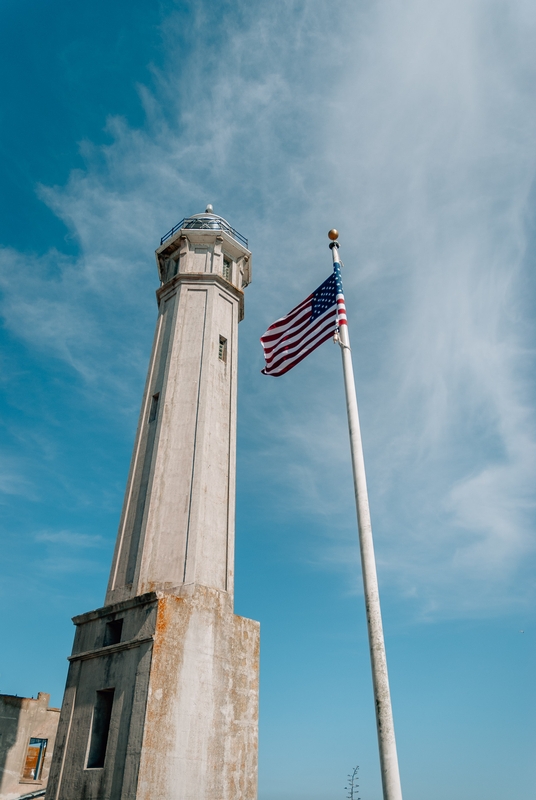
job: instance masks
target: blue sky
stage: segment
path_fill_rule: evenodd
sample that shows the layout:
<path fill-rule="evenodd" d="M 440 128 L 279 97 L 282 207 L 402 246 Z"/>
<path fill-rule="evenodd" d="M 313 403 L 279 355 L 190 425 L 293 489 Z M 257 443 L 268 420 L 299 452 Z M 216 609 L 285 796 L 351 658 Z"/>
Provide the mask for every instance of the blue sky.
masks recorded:
<path fill-rule="evenodd" d="M 1 207 L 0 219 L 1 421 L 0 481 L 3 633 L 0 692 L 31 696 L 45 690 L 60 704 L 73 632 L 70 616 L 102 605 L 156 315 L 154 250 L 169 227 L 209 203 L 250 241 L 254 269 L 240 334 L 236 611 L 262 622 L 259 800 L 333 800 L 343 798 L 346 774 L 359 763 L 362 800 L 380 800 L 381 795 L 339 351 L 329 342 L 281 380 L 263 377 L 259 334 L 325 278 L 331 268 L 326 231 L 338 227 L 362 423 L 403 789 L 411 800 L 524 800 L 535 793 L 534 745 L 536 390 L 534 375 L 536 109 L 535 6 L 527 0 L 368 0 L 162 3 L 118 0 L 80 5 L 58 0 L 3 0 L 0 30 L 4 94 L 0 105 Z"/>

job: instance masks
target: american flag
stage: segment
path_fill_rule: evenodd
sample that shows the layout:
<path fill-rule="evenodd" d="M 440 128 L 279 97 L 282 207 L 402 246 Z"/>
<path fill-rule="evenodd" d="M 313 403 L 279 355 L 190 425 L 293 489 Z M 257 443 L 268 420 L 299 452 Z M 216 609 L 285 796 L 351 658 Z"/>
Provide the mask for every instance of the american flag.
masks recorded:
<path fill-rule="evenodd" d="M 265 375 L 279 376 L 285 374 L 337 331 L 340 325 L 347 324 L 346 311 L 339 263 L 335 261 L 332 275 L 301 303 L 293 309 L 285 316 L 273 323 L 261 337 L 261 341 L 264 351 L 266 366 L 262 371 Z"/>

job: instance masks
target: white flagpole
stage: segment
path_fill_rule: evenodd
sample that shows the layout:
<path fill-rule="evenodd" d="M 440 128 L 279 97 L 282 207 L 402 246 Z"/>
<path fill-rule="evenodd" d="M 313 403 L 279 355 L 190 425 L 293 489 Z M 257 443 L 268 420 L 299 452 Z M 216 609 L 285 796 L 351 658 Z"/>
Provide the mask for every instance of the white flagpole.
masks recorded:
<path fill-rule="evenodd" d="M 402 796 L 389 684 L 377 576 L 360 427 L 348 329 L 348 325 L 340 325 L 339 342 L 341 348 L 349 430 L 360 545 L 361 559 L 373 682 L 383 793 L 384 800 L 402 800 Z M 334 263 L 339 262 L 338 242 L 332 241 L 330 245 Z M 330 231 L 330 238 L 335 239 L 339 236 L 336 231 Z"/>

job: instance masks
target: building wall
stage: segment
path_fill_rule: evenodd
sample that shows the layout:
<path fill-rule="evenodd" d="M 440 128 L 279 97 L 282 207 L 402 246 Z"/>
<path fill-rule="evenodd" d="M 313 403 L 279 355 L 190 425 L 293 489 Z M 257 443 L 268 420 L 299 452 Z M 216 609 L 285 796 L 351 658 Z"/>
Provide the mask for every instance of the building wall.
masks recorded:
<path fill-rule="evenodd" d="M 40 692 L 36 699 L 5 695 L 0 695 L 0 800 L 14 800 L 25 794 L 45 788 L 47 784 L 60 714 L 60 709 L 48 707 L 50 695 Z M 41 773 L 37 781 L 23 777 L 30 738 L 45 739 L 47 743 Z"/>
<path fill-rule="evenodd" d="M 198 586 L 183 588 L 181 596 L 151 593 L 76 617 L 77 628 L 64 699 L 53 767 L 45 800 L 256 800 L 259 654 L 259 623 L 234 615 L 228 593 Z M 90 763 L 98 693 L 114 691 L 103 762 L 99 767 Z M 121 641 L 106 645 L 106 627 L 122 619 Z"/>
<path fill-rule="evenodd" d="M 257 800 L 257 761 L 259 624 L 233 614 L 237 344 L 238 323 L 243 316 L 243 287 L 250 281 L 250 252 L 218 226 L 208 229 L 183 229 L 156 251 L 162 285 L 157 292 L 159 314 L 105 606 L 75 618 L 76 633 L 46 800 Z"/>
<path fill-rule="evenodd" d="M 156 595 L 150 594 L 87 613 L 73 619 L 77 626 L 62 709 L 54 763 L 47 792 L 48 800 L 135 800 L 139 760 L 142 743 L 152 651 L 158 603 Z M 113 701 L 103 767 L 91 767 L 89 759 L 97 692 L 113 689 Z M 122 621 L 120 640 L 112 644 L 107 644 L 107 627 L 118 620 Z"/>
<path fill-rule="evenodd" d="M 184 591 L 183 597 L 168 595 L 159 599 L 156 631 L 136 800 L 217 800 L 257 800 L 259 659 L 259 623 L 233 614 L 227 594 L 198 585 Z"/>
<path fill-rule="evenodd" d="M 201 584 L 233 595 L 234 570 L 235 485 L 238 324 L 243 315 L 243 287 L 249 278 L 249 251 L 216 230 L 190 232 L 165 245 L 169 251 L 163 261 L 163 284 L 157 292 L 159 314 L 107 594 L 106 606 L 152 591 L 176 592 L 183 584 Z"/>

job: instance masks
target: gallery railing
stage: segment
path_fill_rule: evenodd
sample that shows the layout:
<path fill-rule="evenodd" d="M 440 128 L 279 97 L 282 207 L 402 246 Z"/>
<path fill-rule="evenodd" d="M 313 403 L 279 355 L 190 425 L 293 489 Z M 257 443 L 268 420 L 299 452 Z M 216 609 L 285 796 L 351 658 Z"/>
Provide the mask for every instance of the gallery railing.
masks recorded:
<path fill-rule="evenodd" d="M 222 218 L 215 215 L 199 215 L 189 218 L 183 219 L 161 238 L 161 245 L 179 230 L 184 229 L 208 229 L 212 230 L 217 229 L 223 230 L 241 244 L 247 248 L 248 246 L 248 240 L 232 227 Z"/>

